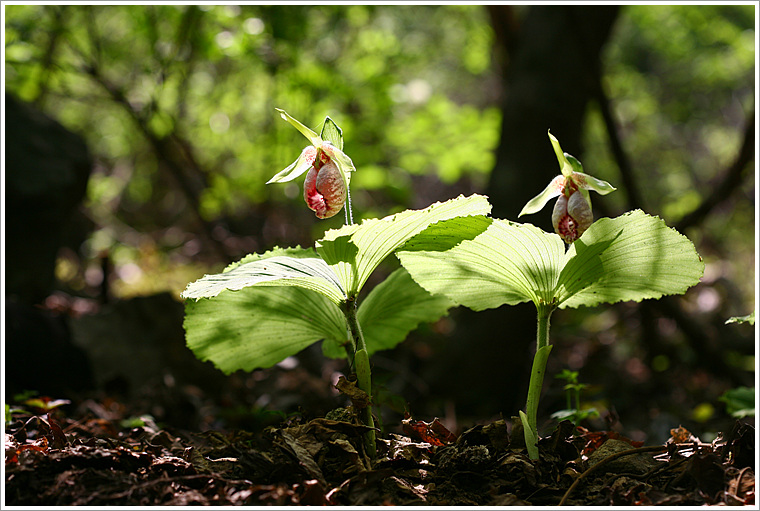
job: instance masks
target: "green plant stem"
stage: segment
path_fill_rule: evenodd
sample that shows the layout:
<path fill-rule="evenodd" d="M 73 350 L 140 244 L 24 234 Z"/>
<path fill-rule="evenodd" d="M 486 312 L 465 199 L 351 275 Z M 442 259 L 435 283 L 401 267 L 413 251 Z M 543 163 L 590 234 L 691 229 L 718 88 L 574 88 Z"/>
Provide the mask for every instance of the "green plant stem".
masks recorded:
<path fill-rule="evenodd" d="M 545 306 L 538 306 L 537 345 L 537 350 L 533 362 L 527 398 L 524 428 L 526 445 L 530 458 L 534 460 L 538 459 L 538 449 L 536 444 L 538 439 L 537 424 L 537 410 L 549 353 L 552 347 L 549 342 L 550 318 L 553 308 Z"/>
<path fill-rule="evenodd" d="M 353 343 L 356 349 L 354 356 L 354 368 L 357 377 L 358 387 L 366 393 L 369 397 L 371 402 L 372 397 L 371 380 L 371 371 L 368 354 L 362 331 L 356 316 L 356 298 L 351 298 L 344 303 L 344 312 L 349 330 L 352 336 Z M 364 438 L 369 457 L 374 458 L 376 454 L 376 439 L 374 429 L 371 429 L 366 432 Z M 371 428 L 374 428 L 374 420 L 372 414 L 372 407 L 369 403 L 365 408 L 361 409 L 360 416 L 363 424 Z"/>
<path fill-rule="evenodd" d="M 549 345 L 550 341 L 549 333 L 550 331 L 550 317 L 553 311 L 553 308 L 543 305 L 545 306 L 537 306 L 538 317 L 537 334 L 537 350 Z"/>

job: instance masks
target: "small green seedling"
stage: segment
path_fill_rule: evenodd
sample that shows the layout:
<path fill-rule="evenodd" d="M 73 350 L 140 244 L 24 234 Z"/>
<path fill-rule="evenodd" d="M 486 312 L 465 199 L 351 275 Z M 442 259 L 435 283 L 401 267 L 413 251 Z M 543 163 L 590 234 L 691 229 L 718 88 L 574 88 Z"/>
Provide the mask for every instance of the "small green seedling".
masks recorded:
<path fill-rule="evenodd" d="M 413 279 L 430 293 L 445 295 L 455 302 L 477 311 L 531 300 L 537 308 L 537 338 L 525 412 L 519 411 L 524 431 L 527 450 L 531 459 L 538 459 L 537 409 L 548 357 L 552 347 L 550 343 L 550 316 L 557 309 L 633 300 L 654 299 L 670 294 L 680 294 L 699 282 L 703 274 L 704 264 L 690 241 L 658 218 L 637 210 L 626 213 L 616 218 L 602 218 L 593 223 L 588 189 L 604 194 L 615 190 L 612 186 L 581 172 L 580 162 L 562 151 L 556 138 L 549 134 L 561 171 L 545 190 L 526 205 L 521 214 L 533 213 L 541 209 L 551 198 L 559 196 L 553 215 L 555 235 L 532 225 L 481 216 L 456 218 L 433 225 L 406 243 L 396 254 Z"/>
<path fill-rule="evenodd" d="M 578 382 L 578 372 L 565 369 L 559 374 L 555 375 L 556 379 L 563 380 L 567 382 L 564 388 L 566 395 L 566 408 L 553 413 L 551 417 L 558 420 L 570 420 L 576 427 L 584 420 L 591 417 L 599 417 L 598 411 L 594 408 L 581 409 L 580 392 L 589 386 Z"/>
<path fill-rule="evenodd" d="M 484 196 L 460 197 L 419 210 L 409 210 L 379 219 L 369 219 L 354 225 L 350 208 L 349 179 L 355 168 L 343 151 L 343 131 L 328 117 L 320 136 L 281 110 L 281 117 L 298 129 L 311 142 L 295 162 L 272 178 L 269 183 L 287 182 L 305 173 L 304 198 L 317 217 L 326 218 L 337 214 L 346 202 L 346 226 L 328 231 L 312 248 L 276 248 L 262 254 L 252 254 L 228 266 L 221 274 L 207 275 L 187 286 L 182 295 L 186 300 L 184 328 L 188 347 L 202 360 L 210 360 L 225 373 L 269 367 L 321 340 L 323 353 L 332 358 L 347 357 L 355 372 L 358 388 L 366 394 L 369 405 L 361 407 L 361 421 L 370 428 L 374 427 L 371 404 L 372 388 L 369 355 L 376 351 L 393 348 L 421 323 L 437 321 L 454 303 L 444 296 L 431 294 L 414 282 L 405 269 L 400 267 L 370 291 L 359 305 L 359 295 L 371 274 L 386 258 L 414 236 L 436 222 L 464 216 L 489 214 L 491 206 Z M 365 437 L 368 453 L 375 455 L 375 432 L 369 429 Z"/>

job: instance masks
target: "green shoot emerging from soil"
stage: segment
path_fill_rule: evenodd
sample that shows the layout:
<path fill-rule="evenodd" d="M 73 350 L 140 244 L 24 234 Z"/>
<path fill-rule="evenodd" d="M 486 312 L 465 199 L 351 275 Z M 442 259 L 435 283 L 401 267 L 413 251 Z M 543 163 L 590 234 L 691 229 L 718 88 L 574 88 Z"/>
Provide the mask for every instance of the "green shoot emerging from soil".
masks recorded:
<path fill-rule="evenodd" d="M 578 378 L 578 372 L 565 369 L 554 378 L 566 381 L 564 388 L 566 395 L 566 408 L 557 412 L 553 413 L 551 417 L 560 421 L 566 419 L 572 421 L 575 426 L 579 425 L 581 421 L 591 417 L 595 417 L 599 416 L 598 410 L 591 408 L 581 410 L 580 392 L 589 386 L 587 384 L 579 383 Z"/>

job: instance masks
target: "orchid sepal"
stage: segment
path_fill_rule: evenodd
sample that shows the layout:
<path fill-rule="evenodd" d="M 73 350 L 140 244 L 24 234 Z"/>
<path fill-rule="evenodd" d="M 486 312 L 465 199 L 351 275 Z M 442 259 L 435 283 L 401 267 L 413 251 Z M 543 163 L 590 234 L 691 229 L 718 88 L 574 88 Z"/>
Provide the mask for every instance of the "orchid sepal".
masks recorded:
<path fill-rule="evenodd" d="M 319 148 L 322 144 L 322 140 L 320 136 L 310 129 L 291 116 L 283 110 L 278 108 L 274 109 L 279 112 L 282 118 L 288 122 L 293 126 L 307 138 L 315 148 Z"/>
<path fill-rule="evenodd" d="M 573 166 L 569 159 L 567 158 L 566 153 L 563 152 L 558 140 L 548 130 L 548 134 L 551 142 L 560 167 L 561 174 L 566 177 L 570 177 L 574 170 Z"/>

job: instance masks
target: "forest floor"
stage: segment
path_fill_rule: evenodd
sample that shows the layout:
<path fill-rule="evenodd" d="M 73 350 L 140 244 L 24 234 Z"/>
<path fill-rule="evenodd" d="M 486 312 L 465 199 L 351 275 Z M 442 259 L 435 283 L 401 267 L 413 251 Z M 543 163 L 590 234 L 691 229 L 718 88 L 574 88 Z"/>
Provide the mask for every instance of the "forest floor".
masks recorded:
<path fill-rule="evenodd" d="M 291 417 L 255 430 L 193 432 L 157 426 L 150 416 L 134 419 L 113 411 L 125 408 L 118 403 L 89 399 L 76 408 L 76 413 L 64 413 L 64 402 L 37 402 L 42 408 L 13 411 L 5 429 L 5 504 L 9 506 L 108 505 L 331 505 L 350 506 L 399 505 L 496 506 L 617 505 L 755 505 L 754 426 L 740 421 L 710 444 L 701 442 L 682 427 L 674 427 L 671 438 L 662 445 L 644 446 L 612 432 L 588 432 L 565 421 L 539 442 L 540 459 L 529 460 L 520 432 L 509 421 L 497 420 L 467 429 L 456 437 L 436 420 L 426 422 L 407 417 L 400 426 L 403 434 L 378 434 L 376 458 L 370 459 L 361 440 L 366 429 L 338 410 L 326 418 Z"/>

